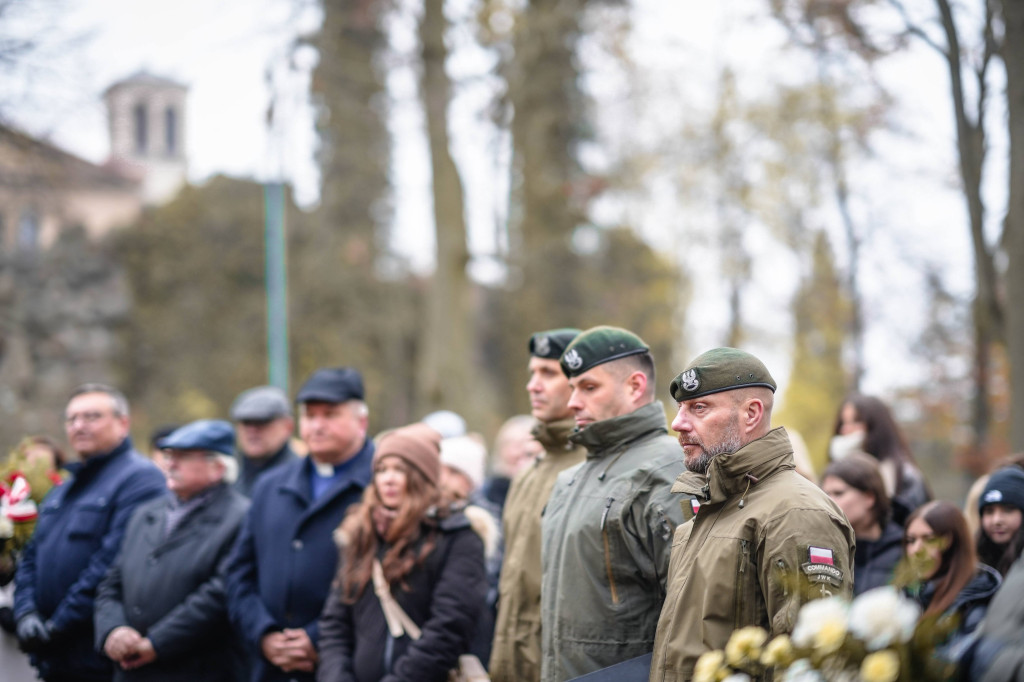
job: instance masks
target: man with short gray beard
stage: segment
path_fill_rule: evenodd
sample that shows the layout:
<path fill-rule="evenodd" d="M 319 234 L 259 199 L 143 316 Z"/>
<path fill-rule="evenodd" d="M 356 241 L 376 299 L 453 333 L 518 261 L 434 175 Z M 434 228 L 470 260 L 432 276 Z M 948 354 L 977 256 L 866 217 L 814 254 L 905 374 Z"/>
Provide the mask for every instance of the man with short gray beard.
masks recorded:
<path fill-rule="evenodd" d="M 706 651 L 724 648 L 734 630 L 748 626 L 760 626 L 771 636 L 792 632 L 800 606 L 811 599 L 835 595 L 851 597 L 853 582 L 854 533 L 842 512 L 822 491 L 795 471 L 793 449 L 784 428 L 771 429 L 770 422 L 776 383 L 758 358 L 734 348 L 717 348 L 699 356 L 671 382 L 671 393 L 679 408 L 671 426 L 677 431 L 687 471 L 677 478 L 671 492 L 689 497 L 695 517 L 676 529 L 668 574 L 667 595 L 658 623 L 650 680 L 660 682 L 691 680 L 697 659 Z"/>

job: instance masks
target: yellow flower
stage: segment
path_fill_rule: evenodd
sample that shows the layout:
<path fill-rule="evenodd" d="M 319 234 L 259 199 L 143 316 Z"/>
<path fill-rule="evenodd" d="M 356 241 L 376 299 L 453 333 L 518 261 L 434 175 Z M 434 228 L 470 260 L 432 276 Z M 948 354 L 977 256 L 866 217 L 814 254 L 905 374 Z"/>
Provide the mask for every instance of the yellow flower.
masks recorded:
<path fill-rule="evenodd" d="M 823 621 L 814 636 L 814 648 L 816 652 L 824 654 L 832 653 L 840 648 L 844 641 L 847 630 L 846 622 L 836 619 Z"/>
<path fill-rule="evenodd" d="M 899 675 L 900 664 L 898 655 L 894 651 L 888 650 L 878 651 L 865 657 L 861 665 L 860 672 L 861 679 L 865 682 L 895 682 Z"/>
<path fill-rule="evenodd" d="M 771 640 L 764 648 L 760 660 L 761 664 L 767 667 L 787 667 L 793 660 L 794 654 L 790 638 L 786 635 L 780 635 Z"/>
<path fill-rule="evenodd" d="M 736 668 L 744 667 L 751 662 L 760 660 L 761 649 L 768 637 L 767 632 L 762 628 L 755 626 L 748 626 L 734 631 L 727 644 L 724 651 L 726 660 L 729 665 Z"/>
<path fill-rule="evenodd" d="M 724 653 L 720 650 L 715 650 L 706 652 L 700 656 L 695 665 L 693 677 L 693 682 L 718 682 L 724 675 L 725 671 L 724 667 L 725 659 Z"/>

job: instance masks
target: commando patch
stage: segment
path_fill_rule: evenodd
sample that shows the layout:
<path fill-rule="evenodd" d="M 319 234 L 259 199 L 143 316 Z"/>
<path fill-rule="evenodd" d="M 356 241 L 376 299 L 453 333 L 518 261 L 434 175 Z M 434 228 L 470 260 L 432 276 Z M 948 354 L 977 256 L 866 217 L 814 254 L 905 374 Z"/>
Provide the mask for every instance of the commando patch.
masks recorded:
<path fill-rule="evenodd" d="M 843 582 L 843 571 L 830 564 L 809 562 L 801 565 L 801 569 L 812 583 L 828 583 L 836 587 L 840 587 Z"/>

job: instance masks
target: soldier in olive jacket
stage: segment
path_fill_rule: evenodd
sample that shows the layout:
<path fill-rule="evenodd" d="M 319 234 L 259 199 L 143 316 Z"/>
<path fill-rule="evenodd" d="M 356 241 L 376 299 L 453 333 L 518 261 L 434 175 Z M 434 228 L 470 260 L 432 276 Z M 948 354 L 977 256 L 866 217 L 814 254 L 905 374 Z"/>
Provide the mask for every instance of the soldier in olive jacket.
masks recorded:
<path fill-rule="evenodd" d="M 650 681 L 691 680 L 696 659 L 706 651 L 723 648 L 734 630 L 746 626 L 761 626 L 772 636 L 793 631 L 800 606 L 811 599 L 835 595 L 851 598 L 853 585 L 854 533 L 842 512 L 823 491 L 796 473 L 792 447 L 784 429 L 769 429 L 775 382 L 759 359 L 737 349 L 719 348 L 701 355 L 671 383 L 672 394 L 680 407 L 671 427 L 678 432 L 688 472 L 680 476 L 671 490 L 695 500 L 696 517 L 676 530 L 668 579 L 668 595 L 659 620 Z"/>
<path fill-rule="evenodd" d="M 503 519 L 506 541 L 505 556 L 499 587 L 498 611 L 489 669 L 493 682 L 537 682 L 540 678 L 541 636 L 541 515 L 559 473 L 583 460 L 584 449 L 568 441 L 575 424 L 567 404 L 570 391 L 567 378 L 562 372 L 558 359 L 567 346 L 581 331 L 576 329 L 558 329 L 532 334 L 529 343 L 529 381 L 526 388 L 530 396 L 532 415 L 538 420 L 532 432 L 546 452 L 513 480 L 504 510 Z"/>
<path fill-rule="evenodd" d="M 677 445 L 667 434 L 665 409 L 654 398 L 654 362 L 646 345 L 634 333 L 611 327 L 597 327 L 580 334 L 560 359 L 572 389 L 569 404 L 578 426 L 570 441 L 587 449 L 586 461 L 559 474 L 542 520 L 542 681 L 559 682 L 651 652 L 659 613 L 663 600 L 672 533 L 683 518 L 681 507 L 670 495 L 671 483 L 683 468 Z"/>

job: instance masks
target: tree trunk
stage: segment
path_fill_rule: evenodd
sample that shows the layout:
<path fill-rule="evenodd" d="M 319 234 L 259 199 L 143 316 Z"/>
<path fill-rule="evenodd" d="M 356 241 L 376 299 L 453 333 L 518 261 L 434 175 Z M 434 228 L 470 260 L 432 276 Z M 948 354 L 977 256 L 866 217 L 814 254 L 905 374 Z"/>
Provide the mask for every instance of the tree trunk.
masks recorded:
<path fill-rule="evenodd" d="M 967 111 L 961 64 L 963 58 L 952 10 L 948 0 L 935 0 L 947 42 L 945 53 L 949 74 L 956 131 L 961 181 L 967 208 L 974 255 L 977 288 L 973 308 L 976 344 L 973 373 L 975 383 L 972 412 L 973 448 L 975 457 L 986 458 L 990 428 L 989 392 L 991 344 L 1003 337 L 1001 313 L 997 295 L 995 267 L 992 253 L 984 237 L 984 205 L 981 193 L 982 170 L 986 151 L 984 125 L 986 106 L 985 75 L 988 59 L 984 58 L 977 73 L 978 91 L 974 121 L 970 119 Z"/>
<path fill-rule="evenodd" d="M 1024 306 L 1020 305 L 1024 298 L 1024 3 L 1020 0 L 1002 0 L 1002 7 L 1005 34 L 1002 49 L 1002 55 L 1006 70 L 1009 138 L 1009 184 L 1008 207 L 1004 229 L 1004 248 L 1008 258 L 1006 281 L 1006 300 L 1013 303 L 1007 306 L 1007 339 L 1010 368 L 1011 399 L 1011 446 L 1014 452 L 1024 451 Z"/>
<path fill-rule="evenodd" d="M 418 407 L 424 412 L 442 408 L 456 409 L 463 412 L 472 409 L 470 378 L 474 365 L 471 355 L 470 287 L 466 272 L 469 259 L 464 211 L 464 191 L 456 166 L 450 152 L 448 129 L 448 113 L 452 87 L 445 69 L 448 53 L 445 43 L 447 22 L 444 16 L 444 0 L 425 0 L 420 32 L 422 55 L 421 94 L 425 109 L 433 178 L 434 219 L 436 228 L 436 269 L 428 292 L 421 355 L 418 362 Z"/>

